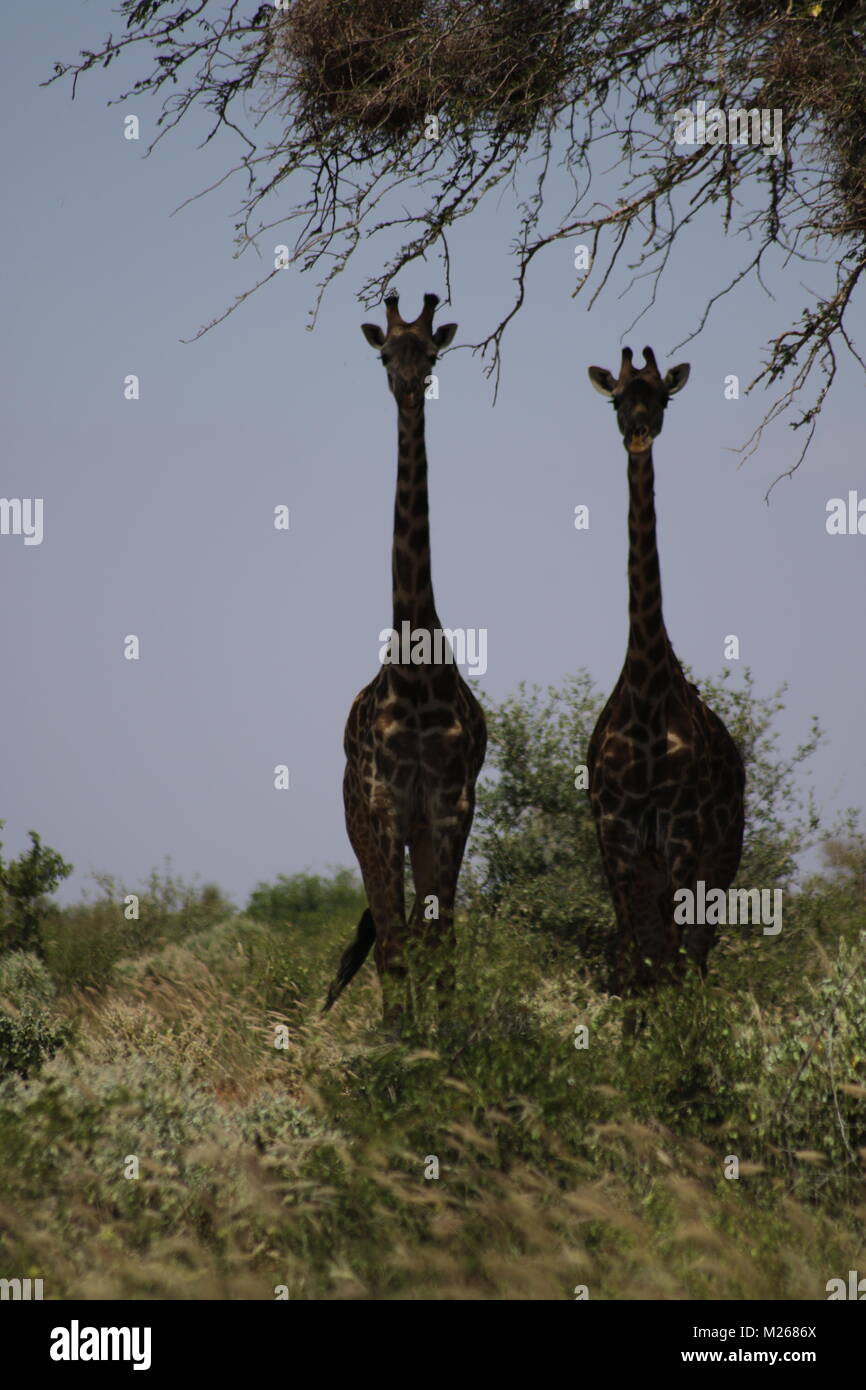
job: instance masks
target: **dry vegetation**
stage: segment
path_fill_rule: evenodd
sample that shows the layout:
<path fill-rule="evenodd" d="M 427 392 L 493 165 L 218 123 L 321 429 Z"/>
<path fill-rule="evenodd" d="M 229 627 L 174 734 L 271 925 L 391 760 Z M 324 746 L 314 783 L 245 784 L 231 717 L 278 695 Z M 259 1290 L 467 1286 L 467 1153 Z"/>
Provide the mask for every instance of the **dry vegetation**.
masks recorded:
<path fill-rule="evenodd" d="M 477 988 L 464 1041 L 384 1046 L 377 1032 L 379 999 L 370 971 L 327 1025 L 315 1013 L 346 919 L 313 943 L 237 921 L 126 965 L 116 986 L 98 1000 L 65 999 L 79 1039 L 28 1081 L 7 1081 L 0 1102 L 0 1160 L 4 1174 L 0 1248 L 6 1273 L 44 1277 L 47 1297 L 272 1299 L 281 1284 L 296 1298 L 561 1299 L 585 1283 L 592 1298 L 824 1298 L 826 1280 L 856 1264 L 864 1236 L 862 1204 L 832 1142 L 832 1103 L 862 1070 L 866 937 L 825 968 L 810 1004 L 785 1015 L 718 985 L 711 995 L 681 1001 L 632 1054 L 621 1047 L 616 1009 L 521 932 L 464 928 L 466 965 Z M 827 1069 L 825 1017 L 853 963 L 861 981 L 834 1021 L 835 1055 Z M 780 1102 L 789 1125 L 812 1136 L 789 1164 L 779 1156 Z M 789 1092 L 804 1050 L 815 1042 L 812 1071 Z M 590 1049 L 576 1051 L 572 1031 L 579 1020 L 590 1024 Z M 735 1151 L 742 1160 L 739 1181 L 723 1179 L 724 1158 Z M 272 1046 L 277 1022 L 289 1026 L 289 1048 Z M 141 1160 L 138 1180 L 123 1176 L 129 1154 Z M 430 1154 L 440 1158 L 439 1179 L 423 1177 Z M 516 970 L 524 983 L 517 1004 L 508 1005 Z M 306 959 L 302 985 L 295 973 L 299 953 Z"/>
<path fill-rule="evenodd" d="M 271 37 L 271 62 L 284 79 L 298 120 L 324 137 L 340 126 L 351 141 L 359 130 L 402 141 L 422 128 L 428 114 L 446 112 L 452 121 L 471 122 L 506 136 L 511 128 L 528 133 L 545 114 L 560 104 L 569 84 L 573 55 L 563 33 L 568 6 L 546 0 L 481 0 L 471 4 L 432 0 L 355 0 L 350 4 L 335 4 L 322 0 L 297 0 L 285 14 L 275 17 Z"/>

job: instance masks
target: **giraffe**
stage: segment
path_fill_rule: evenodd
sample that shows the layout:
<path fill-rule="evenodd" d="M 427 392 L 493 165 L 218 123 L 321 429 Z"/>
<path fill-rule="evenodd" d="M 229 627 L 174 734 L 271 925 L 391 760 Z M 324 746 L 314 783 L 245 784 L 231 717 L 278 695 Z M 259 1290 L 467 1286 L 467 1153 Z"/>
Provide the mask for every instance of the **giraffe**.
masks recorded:
<path fill-rule="evenodd" d="M 449 657 L 451 648 L 432 653 L 429 665 L 386 662 L 353 702 L 345 730 L 344 803 L 348 835 L 360 865 L 368 903 L 353 940 L 343 953 L 323 1009 L 329 1009 L 373 948 L 382 991 L 385 1026 L 399 1032 L 409 1000 L 406 949 L 410 939 L 421 939 L 428 976 L 435 980 L 440 1026 L 447 1017 L 454 987 L 454 904 L 459 871 L 474 812 L 476 780 L 485 758 L 486 728 L 481 707 Z M 393 632 L 442 632 L 432 588 L 424 417 L 425 385 L 439 353 L 455 337 L 456 323 L 432 327 L 438 296 L 427 293 L 419 318 L 408 324 L 400 314 L 396 292 L 385 299 L 387 329 L 363 323 L 364 338 L 380 352 L 398 414 L 398 461 L 392 553 Z M 404 899 L 404 860 L 408 845 L 416 900 L 407 923 Z M 432 918 L 431 894 L 438 902 L 438 918 Z"/>
<path fill-rule="evenodd" d="M 661 431 L 668 399 L 686 386 L 690 365 L 675 365 L 662 379 L 652 349 L 647 346 L 641 370 L 633 368 L 631 349 L 624 349 L 618 379 L 603 367 L 589 367 L 591 385 L 612 402 L 628 456 L 629 514 L 629 632 L 625 662 L 618 681 L 597 722 L 588 747 L 588 793 L 618 926 L 613 991 L 631 997 L 658 983 L 681 980 L 689 958 L 704 976 L 715 933 L 711 925 L 678 926 L 674 920 L 674 892 L 703 880 L 707 887 L 727 890 L 736 873 L 743 845 L 745 772 L 742 759 L 723 722 L 702 700 L 697 687 L 686 679 L 667 634 L 662 609 L 654 495 L 653 440 Z M 626 1014 L 625 1033 L 635 1032 L 636 1014 L 633 1004 Z"/>

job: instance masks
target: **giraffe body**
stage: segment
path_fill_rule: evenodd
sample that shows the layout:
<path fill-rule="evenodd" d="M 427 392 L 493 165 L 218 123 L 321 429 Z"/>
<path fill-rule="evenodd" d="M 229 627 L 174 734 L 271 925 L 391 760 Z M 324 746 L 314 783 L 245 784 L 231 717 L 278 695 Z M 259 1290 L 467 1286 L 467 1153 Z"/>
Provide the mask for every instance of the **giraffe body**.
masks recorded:
<path fill-rule="evenodd" d="M 446 1012 L 454 989 L 454 908 L 458 876 L 474 812 L 475 783 L 484 759 L 487 732 L 481 708 L 453 661 L 434 664 L 385 664 L 355 699 L 346 724 L 344 794 L 347 831 L 361 868 L 369 907 L 341 961 L 324 1007 L 330 1007 L 374 944 L 386 1023 L 398 1027 L 407 1005 L 407 947 L 410 937 L 423 941 L 424 976 L 436 982 L 440 1012 Z M 452 340 L 455 324 L 433 331 L 432 319 L 437 297 L 428 295 L 420 318 L 408 325 L 399 315 L 396 296 L 386 300 L 388 331 L 364 324 L 366 339 L 381 352 L 398 408 L 398 465 L 392 561 L 394 631 L 399 633 L 404 623 L 433 634 L 442 631 L 433 596 L 430 558 L 426 452 L 424 438 L 424 385 L 440 348 Z M 407 922 L 404 892 L 404 858 L 408 847 L 415 889 L 415 905 Z"/>
<path fill-rule="evenodd" d="M 660 982 L 681 979 L 687 957 L 704 973 L 716 933 L 710 924 L 678 925 L 674 919 L 674 893 L 685 887 L 695 893 L 697 883 L 727 890 L 738 869 L 743 837 L 745 776 L 741 757 L 721 719 L 701 699 L 697 687 L 687 680 L 671 645 L 663 620 L 655 519 L 652 441 L 659 434 L 668 398 L 684 385 L 690 371 L 685 364 L 660 377 L 651 349 L 645 349 L 645 368 L 635 373 L 627 348 L 618 380 L 602 368 L 590 368 L 591 383 L 613 401 L 628 455 L 629 497 L 629 640 L 623 671 L 596 724 L 588 749 L 589 797 L 617 920 L 617 954 L 613 988 L 630 995 Z"/>

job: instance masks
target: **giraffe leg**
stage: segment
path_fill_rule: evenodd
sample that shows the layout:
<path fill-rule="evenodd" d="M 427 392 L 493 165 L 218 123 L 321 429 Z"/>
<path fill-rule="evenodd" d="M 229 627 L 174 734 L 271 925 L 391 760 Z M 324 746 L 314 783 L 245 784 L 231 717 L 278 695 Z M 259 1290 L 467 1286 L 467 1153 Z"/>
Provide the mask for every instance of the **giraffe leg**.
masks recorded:
<path fill-rule="evenodd" d="M 348 753 L 343 788 L 347 832 L 360 866 L 374 932 L 374 958 L 383 994 L 383 1014 L 386 1028 L 399 1032 L 407 1003 L 407 970 L 405 956 L 407 929 L 405 911 L 403 870 L 405 838 L 405 819 L 400 801 L 389 795 L 377 781 L 374 768 L 353 763 Z"/>
<path fill-rule="evenodd" d="M 441 895 L 433 833 L 428 825 L 415 831 L 410 840 L 409 850 L 415 889 L 415 899 L 411 921 L 412 936 L 420 948 L 416 958 L 416 974 L 419 1000 L 423 997 L 427 987 L 436 976 L 434 961 L 438 951 L 441 920 Z"/>
<path fill-rule="evenodd" d="M 385 817 L 381 812 L 375 825 L 369 816 L 359 814 L 357 804 L 347 800 L 347 825 L 349 836 L 359 862 L 375 933 L 374 957 L 383 993 L 383 1014 L 386 1027 L 399 1031 L 406 1004 L 407 970 L 405 956 L 407 929 L 405 913 L 403 867 L 404 845 L 396 826 L 396 816 Z"/>
<path fill-rule="evenodd" d="M 376 928 L 374 955 L 383 995 L 383 1020 L 387 1030 L 399 1033 L 403 1025 L 408 1001 L 408 968 L 406 958 L 406 948 L 408 933 L 405 911 L 403 867 L 405 850 L 402 841 L 393 840 L 376 866 L 378 871 L 368 882 L 366 873 L 364 879 Z"/>
<path fill-rule="evenodd" d="M 430 955 L 436 994 L 440 1028 L 450 1020 L 452 1014 L 456 982 L 456 939 L 454 921 L 456 878 L 450 881 L 440 880 L 439 907 L 439 922 L 431 925 L 439 928 L 431 932 L 429 938 L 432 948 Z"/>
<path fill-rule="evenodd" d="M 620 864 L 613 874 L 612 892 L 618 927 L 617 955 L 613 981 L 613 992 L 621 995 L 627 1005 L 623 1023 L 623 1037 L 633 1038 L 645 1021 L 645 1011 L 639 1008 L 638 999 L 672 976 L 675 958 L 675 945 L 672 940 L 673 923 L 665 916 L 666 876 L 657 855 L 645 854 L 634 862 Z"/>
<path fill-rule="evenodd" d="M 608 864 L 608 876 L 617 924 L 617 929 L 610 972 L 609 987 L 611 994 L 621 997 L 626 1005 L 623 1020 L 623 1037 L 630 1039 L 635 1035 L 638 1025 L 638 1011 L 634 999 L 639 993 L 638 979 L 640 968 L 640 960 L 633 928 L 630 891 L 626 866 L 613 868 Z"/>
<path fill-rule="evenodd" d="M 419 933 L 424 943 L 424 974 L 426 981 L 435 985 L 440 1028 L 450 1018 L 455 990 L 455 966 L 456 940 L 454 922 L 456 889 L 472 812 L 461 807 L 461 814 L 442 817 L 434 826 L 419 836 L 411 852 L 416 889 Z M 435 916 L 428 916 L 424 906 L 431 898 L 435 899 Z"/>
<path fill-rule="evenodd" d="M 474 787 L 468 786 L 463 788 L 457 812 L 449 818 L 444 826 L 437 827 L 438 875 L 440 887 L 440 926 L 438 948 L 439 955 L 436 984 L 440 1029 L 452 1018 L 456 981 L 455 903 L 460 871 L 474 813 Z"/>
<path fill-rule="evenodd" d="M 716 888 L 727 892 L 737 873 L 741 853 L 743 834 L 743 818 L 741 809 L 733 818 L 732 822 L 720 843 L 713 850 L 703 852 L 696 877 L 705 882 L 707 892 Z M 687 940 L 686 949 L 691 945 L 695 960 L 704 978 L 707 972 L 707 956 L 715 940 L 715 930 L 710 927 L 702 927 L 702 937 Z"/>
<path fill-rule="evenodd" d="M 716 929 L 714 924 L 696 923 L 677 927 L 678 938 L 682 945 L 680 975 L 684 973 L 687 960 L 698 967 L 702 979 L 706 977 L 708 954 L 716 940 Z M 682 889 L 687 889 L 694 894 L 700 874 L 698 853 L 689 846 L 675 843 L 670 872 L 672 894 Z"/>
<path fill-rule="evenodd" d="M 640 983 L 644 988 L 665 982 L 670 978 L 678 944 L 673 940 L 673 922 L 666 919 L 662 906 L 667 886 L 666 874 L 656 854 L 649 853 L 644 855 L 633 865 L 631 875 L 631 907 L 636 941 L 641 963 Z"/>
<path fill-rule="evenodd" d="M 611 895 L 617 925 L 615 938 L 610 956 L 609 987 L 611 994 L 621 997 L 627 1005 L 623 1025 L 624 1036 L 632 1037 L 637 1029 L 637 1007 L 628 1001 L 640 994 L 645 966 L 642 959 L 635 927 L 632 874 L 635 847 L 632 834 L 623 832 L 622 824 L 605 816 L 598 828 L 599 847 Z"/>
<path fill-rule="evenodd" d="M 617 875 L 611 882 L 611 890 L 617 925 L 617 930 L 610 984 L 611 993 L 624 997 L 631 991 L 637 963 L 631 919 L 630 901 L 626 879 Z"/>

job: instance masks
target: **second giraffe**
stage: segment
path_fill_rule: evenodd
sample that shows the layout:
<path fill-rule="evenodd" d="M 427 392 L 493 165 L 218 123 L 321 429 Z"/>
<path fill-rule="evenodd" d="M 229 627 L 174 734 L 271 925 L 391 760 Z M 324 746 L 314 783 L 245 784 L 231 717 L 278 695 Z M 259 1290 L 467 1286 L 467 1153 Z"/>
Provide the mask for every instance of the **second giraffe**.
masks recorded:
<path fill-rule="evenodd" d="M 703 881 L 707 888 L 728 890 L 739 865 L 743 839 L 745 774 L 741 756 L 720 718 L 702 701 L 696 686 L 687 681 L 673 650 L 663 619 L 656 528 L 652 443 L 661 431 L 668 399 L 686 385 L 690 366 L 681 363 L 661 377 L 652 349 L 644 348 L 644 367 L 634 370 L 631 349 L 625 348 L 618 379 L 601 367 L 588 368 L 592 385 L 613 403 L 628 459 L 629 514 L 629 629 L 626 659 L 618 681 L 597 722 L 588 750 L 589 796 L 617 921 L 617 960 L 613 983 L 615 992 L 633 996 L 649 985 L 681 979 L 687 957 L 705 974 L 715 928 L 701 923 L 682 927 L 675 922 L 674 893 Z M 636 1017 L 633 1007 L 626 1016 L 626 1032 L 634 1032 Z"/>

